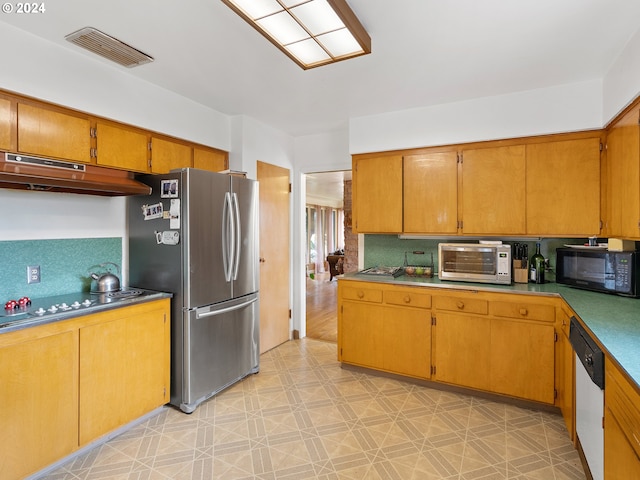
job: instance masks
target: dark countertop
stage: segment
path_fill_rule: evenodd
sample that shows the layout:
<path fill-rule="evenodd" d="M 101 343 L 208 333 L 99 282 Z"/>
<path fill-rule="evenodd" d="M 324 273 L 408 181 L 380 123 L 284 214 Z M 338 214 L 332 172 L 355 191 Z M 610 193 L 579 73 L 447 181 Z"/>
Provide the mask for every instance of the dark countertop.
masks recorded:
<path fill-rule="evenodd" d="M 585 325 L 593 334 L 600 345 L 627 373 L 636 384 L 636 388 L 640 390 L 640 299 L 623 297 L 610 294 L 586 291 L 555 283 L 538 284 L 523 284 L 501 285 L 461 282 L 443 281 L 436 277 L 432 278 L 411 277 L 404 275 L 395 278 L 371 276 L 352 273 L 337 277 L 343 279 L 404 285 L 466 290 L 481 290 L 489 292 L 510 293 L 561 297 L 576 313 Z"/>

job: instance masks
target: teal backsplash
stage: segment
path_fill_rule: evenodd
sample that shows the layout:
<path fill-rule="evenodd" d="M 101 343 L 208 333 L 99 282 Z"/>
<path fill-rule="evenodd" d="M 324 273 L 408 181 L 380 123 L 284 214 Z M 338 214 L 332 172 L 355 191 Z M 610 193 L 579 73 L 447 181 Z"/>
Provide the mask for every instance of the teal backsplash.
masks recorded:
<path fill-rule="evenodd" d="M 370 234 L 364 236 L 364 268 L 379 266 L 403 266 L 405 252 L 409 252 L 407 258 L 409 264 L 418 265 L 426 265 L 430 263 L 433 252 L 434 271 L 437 272 L 437 263 L 438 243 L 454 242 L 459 243 L 477 243 L 477 239 L 464 238 L 460 237 L 454 238 L 430 239 L 402 239 L 395 235 L 376 235 Z M 566 244 L 576 244 L 585 243 L 580 239 L 573 238 L 569 239 L 550 238 L 540 240 L 542 255 L 549 260 L 552 276 L 547 276 L 548 281 L 555 278 L 555 249 Z M 532 256 L 535 252 L 536 239 L 526 240 L 522 239 L 517 242 L 529 244 L 529 255 Z M 424 251 L 424 255 L 414 255 L 412 251 Z M 510 240 L 503 243 L 513 244 Z"/>
<path fill-rule="evenodd" d="M 122 237 L 110 238 L 0 241 L 0 257 L 3 263 L 0 273 L 0 303 L 25 296 L 37 298 L 90 290 L 89 268 L 105 262 L 112 262 L 122 266 Z M 27 269 L 28 265 L 39 265 L 41 269 L 41 283 L 27 284 Z"/>

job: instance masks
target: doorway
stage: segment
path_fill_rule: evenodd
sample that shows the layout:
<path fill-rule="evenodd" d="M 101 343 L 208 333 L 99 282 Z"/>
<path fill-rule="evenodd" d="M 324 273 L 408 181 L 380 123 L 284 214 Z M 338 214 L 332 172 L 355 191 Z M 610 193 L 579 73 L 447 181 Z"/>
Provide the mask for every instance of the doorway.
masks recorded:
<path fill-rule="evenodd" d="M 306 174 L 304 179 L 306 188 L 305 209 L 306 243 L 305 247 L 306 279 L 306 337 L 332 342 L 337 342 L 337 281 L 333 276 L 337 273 L 335 268 L 331 270 L 327 258 L 337 253 L 344 255 L 345 243 L 345 182 L 351 182 L 351 170 L 344 171 L 324 172 Z M 339 272 L 343 271 L 341 258 Z M 350 206 L 350 188 L 348 188 L 349 200 Z"/>

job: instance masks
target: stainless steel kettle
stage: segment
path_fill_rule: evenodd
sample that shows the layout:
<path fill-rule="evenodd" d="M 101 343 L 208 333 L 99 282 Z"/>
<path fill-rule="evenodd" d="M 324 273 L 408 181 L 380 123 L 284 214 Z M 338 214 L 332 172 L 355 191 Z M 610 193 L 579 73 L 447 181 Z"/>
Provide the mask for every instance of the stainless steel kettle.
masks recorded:
<path fill-rule="evenodd" d="M 99 265 L 99 266 L 107 271 L 103 273 L 90 273 L 90 277 L 92 278 L 91 287 L 91 293 L 106 293 L 115 292 L 120 290 L 120 281 L 119 277 L 111 272 L 107 266 L 108 265 L 112 265 L 116 267 L 118 274 L 120 274 L 120 269 L 117 264 L 110 262 L 106 262 Z"/>

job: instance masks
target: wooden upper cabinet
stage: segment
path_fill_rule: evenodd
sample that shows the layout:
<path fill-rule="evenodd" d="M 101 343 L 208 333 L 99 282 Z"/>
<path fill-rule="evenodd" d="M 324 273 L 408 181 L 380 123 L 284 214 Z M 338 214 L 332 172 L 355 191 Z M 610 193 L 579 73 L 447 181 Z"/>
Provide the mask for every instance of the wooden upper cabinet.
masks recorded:
<path fill-rule="evenodd" d="M 608 181 L 607 186 L 609 211 L 608 212 L 608 236 L 628 238 L 640 238 L 640 130 L 638 110 L 636 109 L 622 119 L 608 133 L 606 142 L 607 146 Z"/>
<path fill-rule="evenodd" d="M 152 137 L 151 144 L 151 171 L 154 173 L 168 173 L 170 170 L 180 168 L 187 168 L 192 166 L 192 148 L 188 145 L 171 141 L 156 137 Z"/>
<path fill-rule="evenodd" d="M 462 152 L 461 206 L 462 232 L 466 234 L 496 234 L 517 235 L 526 233 L 525 204 L 525 145 L 520 145 L 466 150 Z"/>
<path fill-rule="evenodd" d="M 457 151 L 404 156 L 404 233 L 422 233 L 453 234 L 457 233 L 458 213 Z"/>
<path fill-rule="evenodd" d="M 12 151 L 12 129 L 13 125 L 12 118 L 12 102 L 9 100 L 4 98 L 0 98 L 0 149 Z"/>
<path fill-rule="evenodd" d="M 17 149 L 21 153 L 87 163 L 91 161 L 91 124 L 88 116 L 75 115 L 48 108 L 18 102 L 17 138 L 18 142 Z"/>
<path fill-rule="evenodd" d="M 354 231 L 361 233 L 401 233 L 403 228 L 403 155 L 387 155 L 378 157 L 353 158 L 353 191 Z"/>
<path fill-rule="evenodd" d="M 99 120 L 96 127 L 97 147 L 97 164 L 103 166 L 116 168 L 145 173 L 149 171 L 148 158 L 149 152 L 148 135 L 142 131 L 114 124 L 101 122 Z"/>
<path fill-rule="evenodd" d="M 208 170 L 218 172 L 228 169 L 228 154 L 222 151 L 205 149 L 204 148 L 194 147 L 193 152 L 193 167 L 199 169 Z"/>
<path fill-rule="evenodd" d="M 589 138 L 533 144 L 527 145 L 526 189 L 527 195 L 527 234 L 540 235 L 577 235 L 588 236 L 600 234 L 600 137 Z"/>

